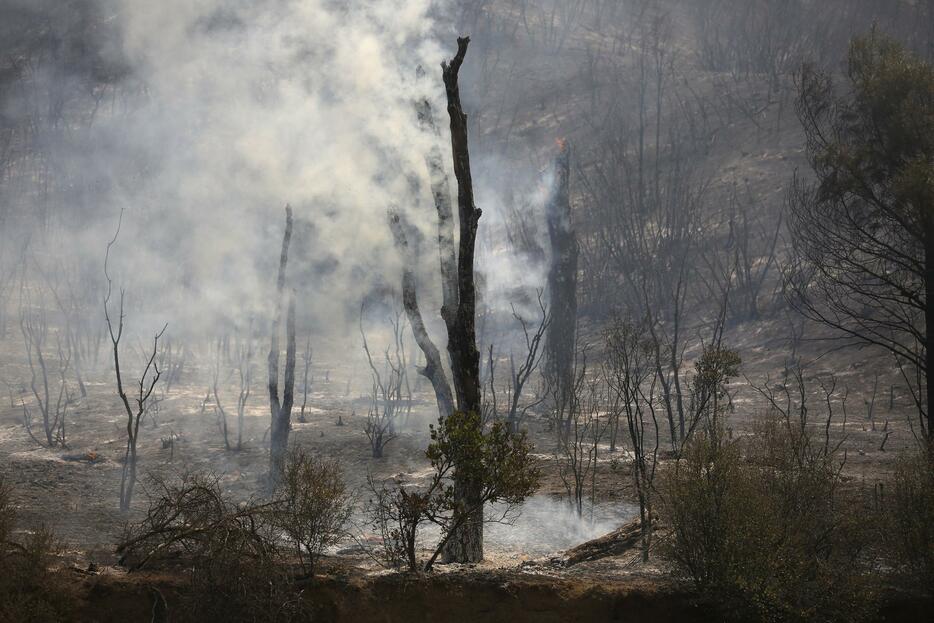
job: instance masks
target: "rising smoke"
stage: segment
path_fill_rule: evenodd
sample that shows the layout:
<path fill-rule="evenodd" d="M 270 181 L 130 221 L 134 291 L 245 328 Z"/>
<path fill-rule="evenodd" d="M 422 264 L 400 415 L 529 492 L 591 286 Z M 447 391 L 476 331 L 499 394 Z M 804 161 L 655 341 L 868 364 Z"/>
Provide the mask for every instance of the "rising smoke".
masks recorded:
<path fill-rule="evenodd" d="M 111 260 L 116 283 L 126 288 L 134 328 L 142 333 L 168 320 L 173 335 L 213 334 L 268 315 L 285 203 L 293 205 L 298 222 L 290 275 L 305 326 L 342 333 L 355 324 L 360 302 L 374 292 L 387 292 L 398 286 L 400 264 L 387 229 L 386 210 L 391 204 L 405 212 L 427 241 L 433 241 L 435 219 L 423 159 L 434 137 L 419 128 L 412 104 L 421 97 L 433 102 L 441 128 L 442 151 L 448 152 L 439 63 L 453 51 L 454 34 L 443 5 L 425 0 L 331 1 L 325 0 L 189 1 L 100 0 L 96 8 L 115 35 L 100 43 L 101 62 L 121 69 L 114 90 L 99 101 L 80 129 L 48 136 L 57 167 L 83 183 L 80 194 L 66 191 L 57 210 L 73 217 L 44 242 L 32 240 L 32 252 L 46 265 L 82 265 L 98 271 L 106 244 L 123 210 L 123 226 Z M 29 78 L 51 94 L 69 79 L 69 69 L 55 64 Z M 498 189 L 478 181 L 478 196 L 488 202 L 486 221 L 497 228 Z M 511 268 L 495 274 L 529 281 L 530 272 Z M 424 252 L 426 275 L 435 269 L 436 255 Z M 508 292 L 508 284 L 498 283 L 494 290 Z M 435 295 L 430 281 L 425 296 Z"/>

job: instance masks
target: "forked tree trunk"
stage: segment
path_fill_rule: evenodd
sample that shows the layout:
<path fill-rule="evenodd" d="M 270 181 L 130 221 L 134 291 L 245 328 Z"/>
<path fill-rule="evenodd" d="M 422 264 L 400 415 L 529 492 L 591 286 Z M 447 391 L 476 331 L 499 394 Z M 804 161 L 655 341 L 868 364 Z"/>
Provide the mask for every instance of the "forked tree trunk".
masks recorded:
<path fill-rule="evenodd" d="M 463 110 L 459 95 L 458 74 L 467 50 L 469 38 L 458 38 L 458 50 L 451 62 L 442 64 L 450 124 L 454 173 L 458 187 L 458 203 L 459 240 L 457 259 L 457 304 L 453 315 L 448 311 L 442 310 L 448 333 L 448 344 L 457 409 L 463 412 L 481 413 L 481 397 L 479 367 L 479 353 L 476 343 L 475 317 L 476 295 L 474 269 L 474 254 L 477 229 L 481 211 L 475 207 L 468 149 L 467 117 Z M 469 470 L 455 467 L 455 490 L 456 512 L 470 514 L 459 525 L 445 546 L 444 560 L 450 562 L 480 562 L 483 558 L 483 507 L 479 504 L 481 483 L 459 475 Z M 480 418 L 475 420 L 480 427 Z"/>
<path fill-rule="evenodd" d="M 557 402 L 556 412 L 570 414 L 568 403 L 574 382 L 573 365 L 576 342 L 578 244 L 571 223 L 570 197 L 569 192 L 570 154 L 567 145 L 561 142 L 554 164 L 555 177 L 546 215 L 551 249 L 551 262 L 547 284 L 552 318 L 546 337 L 546 371 L 550 381 L 555 385 Z M 566 428 L 571 424 L 568 418 L 564 423 Z"/>
<path fill-rule="evenodd" d="M 287 348 L 283 395 L 280 403 L 278 386 L 280 349 L 279 336 L 281 328 L 283 296 L 288 255 L 293 223 L 291 206 L 286 205 L 286 225 L 281 250 L 276 293 L 274 317 L 271 332 L 271 345 L 268 357 L 268 383 L 271 417 L 270 440 L 270 458 L 268 482 L 271 489 L 277 484 L 282 471 L 285 454 L 287 449 L 294 387 L 296 350 L 295 341 L 295 302 L 293 293 L 289 295 L 286 328 Z"/>

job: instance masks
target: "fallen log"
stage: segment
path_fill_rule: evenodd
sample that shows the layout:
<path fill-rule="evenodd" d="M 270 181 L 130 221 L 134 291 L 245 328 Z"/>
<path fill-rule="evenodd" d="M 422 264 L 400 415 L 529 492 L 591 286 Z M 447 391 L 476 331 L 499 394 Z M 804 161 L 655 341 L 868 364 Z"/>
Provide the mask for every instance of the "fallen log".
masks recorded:
<path fill-rule="evenodd" d="M 639 545 L 641 535 L 640 522 L 636 519 L 605 535 L 579 545 L 566 551 L 564 564 L 568 567 L 581 563 L 621 555 Z"/>

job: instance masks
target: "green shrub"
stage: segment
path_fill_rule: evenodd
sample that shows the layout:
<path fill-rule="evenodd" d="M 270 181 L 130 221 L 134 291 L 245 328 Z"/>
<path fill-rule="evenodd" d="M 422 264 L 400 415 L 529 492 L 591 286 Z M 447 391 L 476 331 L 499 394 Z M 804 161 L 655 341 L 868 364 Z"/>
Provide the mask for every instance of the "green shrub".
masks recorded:
<path fill-rule="evenodd" d="M 839 491 L 839 464 L 831 452 L 811 448 L 809 432 L 775 419 L 760 431 L 744 456 L 738 443 L 726 441 L 718 431 L 703 431 L 687 445 L 681 459 L 664 477 L 663 515 L 673 532 L 666 551 L 681 572 L 693 580 L 699 590 L 717 604 L 730 619 L 750 621 L 863 621 L 873 616 L 875 599 L 866 552 L 872 521 L 857 522 L 856 502 Z"/>
<path fill-rule="evenodd" d="M 352 510 L 351 497 L 346 490 L 339 465 L 335 462 L 312 457 L 296 445 L 288 455 L 276 494 L 274 510 L 271 515 L 273 524 L 281 530 L 295 546 L 295 551 L 305 575 L 309 577 L 314 575 L 316 564 L 322 553 L 326 548 L 337 543 L 345 534 L 344 529 Z"/>

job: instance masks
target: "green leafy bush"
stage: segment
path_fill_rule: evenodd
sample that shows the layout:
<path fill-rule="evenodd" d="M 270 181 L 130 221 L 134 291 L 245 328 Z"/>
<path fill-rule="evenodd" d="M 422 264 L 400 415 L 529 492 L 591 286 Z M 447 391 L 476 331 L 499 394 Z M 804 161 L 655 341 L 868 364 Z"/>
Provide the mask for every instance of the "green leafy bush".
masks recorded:
<path fill-rule="evenodd" d="M 531 455 L 532 446 L 524 433 L 512 434 L 504 422 L 494 422 L 484 431 L 480 416 L 474 413 L 455 412 L 431 428 L 431 442 L 426 454 L 432 465 L 432 476 L 427 486 L 407 488 L 398 483 L 375 483 L 371 478 L 370 487 L 373 496 L 366 505 L 371 524 L 382 537 L 382 557 L 391 566 L 405 566 L 412 571 L 418 570 L 416 547 L 420 526 L 430 523 L 440 527 L 442 537 L 422 569 L 429 571 L 450 538 L 465 522 L 482 513 L 486 504 L 500 504 L 501 519 L 507 518 L 510 512 L 538 488 L 540 474 Z M 456 494 L 456 481 L 458 477 L 474 484 L 473 494 L 460 500 Z"/>

